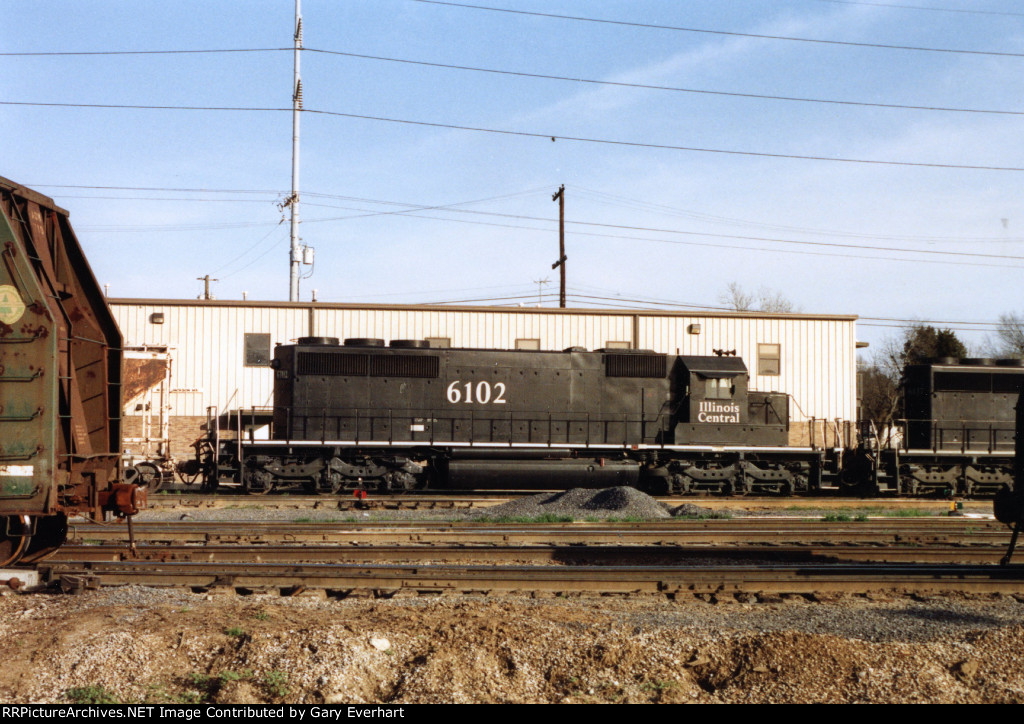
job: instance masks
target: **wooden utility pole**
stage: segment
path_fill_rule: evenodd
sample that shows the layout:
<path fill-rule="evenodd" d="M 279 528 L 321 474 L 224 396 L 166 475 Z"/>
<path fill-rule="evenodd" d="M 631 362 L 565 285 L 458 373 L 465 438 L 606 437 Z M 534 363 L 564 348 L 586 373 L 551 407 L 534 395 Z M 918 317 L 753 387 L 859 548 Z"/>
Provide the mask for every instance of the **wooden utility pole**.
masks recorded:
<path fill-rule="evenodd" d="M 559 308 L 566 308 L 566 279 L 565 262 L 567 258 L 565 254 L 564 223 L 564 194 L 565 188 L 564 183 L 553 196 L 551 200 L 559 202 L 559 259 L 552 265 L 552 269 L 560 268 L 560 287 Z"/>
<path fill-rule="evenodd" d="M 212 279 L 209 274 L 208 274 L 203 277 L 200 277 L 196 279 L 204 282 L 204 293 L 201 298 L 206 300 L 210 300 L 214 299 L 210 292 L 210 283 L 220 281 L 217 279 Z"/>

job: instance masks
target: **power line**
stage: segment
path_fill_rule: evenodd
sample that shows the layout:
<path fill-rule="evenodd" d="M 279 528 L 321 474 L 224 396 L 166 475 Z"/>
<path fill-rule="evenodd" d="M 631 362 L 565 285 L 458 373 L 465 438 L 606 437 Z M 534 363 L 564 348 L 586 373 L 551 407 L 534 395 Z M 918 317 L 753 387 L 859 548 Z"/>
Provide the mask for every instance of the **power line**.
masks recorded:
<path fill-rule="evenodd" d="M 236 49 L 192 49 L 158 50 L 106 51 L 51 51 L 29 52 L 0 52 L 0 56 L 16 57 L 37 56 L 105 56 L 132 55 L 163 55 L 186 54 L 212 54 L 292 51 L 288 48 L 258 48 Z"/>
<path fill-rule="evenodd" d="M 452 64 L 363 54 L 307 47 L 300 50 L 304 53 L 313 53 L 420 66 L 509 76 L 607 86 L 753 99 L 891 109 L 998 115 L 1024 115 L 1023 111 L 901 104 L 834 99 L 827 99 L 689 88 L 605 80 Z M 221 49 L 142 51 L 84 51 L 0 53 L 0 56 L 105 56 L 130 55 L 197 54 L 271 52 L 290 50 L 290 48 L 266 48 L 262 49 Z"/>
<path fill-rule="evenodd" d="M 703 222 L 774 230 L 848 238 L 937 243 L 1016 243 L 1024 240 L 1019 238 L 987 237 L 958 237 L 912 236 L 884 234 L 869 234 L 773 224 L 718 216 L 690 211 L 671 206 L 636 200 L 617 195 L 574 186 L 575 193 L 609 205 L 655 212 Z"/>
<path fill-rule="evenodd" d="M 236 193 L 259 194 L 282 194 L 283 190 L 226 189 L 201 188 L 157 187 L 137 187 L 55 184 L 37 184 L 31 183 L 25 185 L 34 188 L 66 188 L 92 190 L 152 191 L 175 192 L 206 193 Z"/>
<path fill-rule="evenodd" d="M 895 104 L 831 99 L 824 99 L 686 88 L 669 86 L 602 80 L 469 66 L 361 54 L 310 48 L 305 48 L 310 52 L 397 63 L 520 77 L 619 87 L 754 99 L 854 106 L 893 109 L 1005 115 L 1024 115 L 1024 111 L 1017 111 Z"/>
<path fill-rule="evenodd" d="M 839 163 L 924 168 L 1012 172 L 1024 172 L 1023 167 L 973 165 L 944 163 L 914 162 L 789 154 L 723 149 L 561 135 L 556 133 L 543 133 L 403 119 L 304 108 L 304 113 L 417 126 L 468 131 L 509 136 L 589 143 L 626 147 L 777 159 L 817 161 Z M 122 104 L 91 104 L 0 101 L 0 105 L 145 110 L 226 111 L 253 112 L 292 112 L 292 108 L 197 106 L 173 106 Z"/>
<path fill-rule="evenodd" d="M 899 236 L 880 234 L 869 234 L 768 224 L 761 222 L 702 214 L 671 206 L 640 201 L 617 195 L 574 186 L 577 194 L 594 196 L 599 201 L 616 205 L 607 199 L 623 202 L 619 206 L 666 213 L 700 221 L 839 237 L 899 241 L 918 241 L 930 243 L 974 243 L 983 242 L 1015 243 L 1023 240 L 1018 238 L 974 237 Z M 424 210 L 438 210 L 498 200 L 505 200 L 547 192 L 545 187 L 513 193 L 441 205 L 429 205 L 314 192 L 306 192 L 303 196 L 385 205 L 407 207 L 395 212 L 381 212 L 327 204 L 306 203 L 307 206 L 366 211 L 365 216 L 404 214 Z M 68 188 L 98 190 L 184 192 L 205 193 L 241 193 L 282 195 L 285 191 L 196 188 L 100 186 L 27 183 L 30 188 Z M 116 197 L 63 195 L 59 198 L 109 199 L 114 200 L 194 201 L 211 201 L 269 203 L 265 200 L 235 199 L 211 199 L 121 196 Z M 349 216 L 311 220 L 316 222 L 353 219 L 361 217 Z M 519 218 L 549 222 L 547 218 L 523 216 Z M 416 217 L 429 219 L 459 221 L 434 217 Z M 147 228 L 133 224 L 132 229 Z M 108 230 L 120 227 L 107 226 Z M 531 229 L 535 227 L 512 227 Z"/>
<path fill-rule="evenodd" d="M 918 11 L 941 12 L 949 13 L 1019 17 L 1024 17 L 1024 13 L 1008 11 L 1001 11 L 951 8 L 928 6 L 905 5 L 899 4 L 876 2 L 868 2 L 864 0 L 816 0 L 820 2 L 829 2 L 835 4 L 855 5 L 881 7 Z"/>
<path fill-rule="evenodd" d="M 455 208 L 463 205 L 513 198 L 540 192 L 543 189 L 538 189 L 434 206 L 309 192 L 310 197 L 352 200 L 359 202 L 410 207 L 394 211 L 378 211 L 322 204 L 311 204 L 316 206 L 366 212 L 357 216 L 332 217 L 306 219 L 307 224 L 349 220 L 382 215 L 402 215 L 436 221 L 468 223 L 543 231 L 539 228 L 419 215 L 415 211 L 444 210 L 460 213 L 550 223 L 549 218 Z M 569 220 L 570 224 L 636 231 L 643 231 L 729 239 L 878 251 L 946 256 L 1024 260 L 1019 256 L 875 246 L 807 241 L 754 236 L 719 234 L 706 232 Z M 277 226 L 280 222 L 226 222 L 217 224 L 96 226 L 83 226 L 78 230 L 93 232 L 190 231 L 219 230 L 271 225 Z M 608 238 L 721 247 L 716 244 L 616 235 L 576 233 Z M 197 191 L 216 193 L 222 191 L 215 189 L 192 189 L 149 187 L 126 187 L 59 185 L 74 188 L 115 188 L 119 190 L 140 190 Z M 890 257 L 867 257 L 859 255 L 852 258 L 876 258 L 894 261 L 908 261 L 927 262 L 931 260 L 894 259 Z M 786 251 L 738 246 L 727 246 L 733 248 L 762 251 Z M 813 233 L 842 235 L 844 233 L 809 230 Z M 945 242 L 964 242 L 970 239 L 946 238 Z M 45 188 L 58 186 L 50 184 L 32 184 L 33 187 Z M 850 255 L 824 254 L 848 258 Z M 244 192 L 239 190 L 229 190 L 233 193 Z"/>
<path fill-rule="evenodd" d="M 519 131 L 420 121 L 307 109 L 306 112 L 327 115 L 402 124 L 514 136 L 600 144 L 627 147 L 742 156 L 794 160 L 822 161 L 840 163 L 909 167 L 1018 172 L 1024 171 L 1022 167 L 1008 167 L 880 160 L 745 151 L 627 141 L 570 136 L 557 134 Z"/>
<path fill-rule="evenodd" d="M 679 235 L 694 236 L 788 244 L 900 253 L 913 253 L 939 256 L 972 257 L 1017 260 L 1024 261 L 1024 256 L 1019 256 L 996 254 L 887 247 L 829 242 L 794 240 L 755 236 L 724 234 L 700 231 L 690 231 L 675 229 L 571 220 L 567 220 L 567 224 L 632 231 L 644 231 Z M 458 209 L 450 209 L 456 213 L 490 216 L 520 220 L 550 222 L 548 218 L 476 210 Z M 315 219 L 315 221 L 329 221 L 346 219 L 351 217 Z M 671 239 L 664 242 L 672 243 Z"/>
<path fill-rule="evenodd" d="M 892 50 L 1020 58 L 1024 57 L 1024 53 L 943 48 L 832 40 L 725 31 L 616 20 L 501 8 L 440 0 L 409 0 L 418 3 L 510 14 L 639 28 L 766 40 L 776 40 L 827 45 Z"/>

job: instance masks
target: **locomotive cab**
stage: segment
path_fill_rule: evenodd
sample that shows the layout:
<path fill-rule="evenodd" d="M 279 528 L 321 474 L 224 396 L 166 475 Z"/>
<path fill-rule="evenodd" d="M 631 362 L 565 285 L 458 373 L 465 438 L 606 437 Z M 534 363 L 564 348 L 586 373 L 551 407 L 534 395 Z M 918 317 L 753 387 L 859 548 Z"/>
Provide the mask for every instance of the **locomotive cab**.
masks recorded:
<path fill-rule="evenodd" d="M 682 357 L 677 358 L 676 373 L 681 402 L 678 406 L 675 428 L 676 444 L 749 444 L 785 446 L 788 442 L 788 398 L 785 394 L 749 391 L 747 369 L 742 359 L 734 357 Z"/>

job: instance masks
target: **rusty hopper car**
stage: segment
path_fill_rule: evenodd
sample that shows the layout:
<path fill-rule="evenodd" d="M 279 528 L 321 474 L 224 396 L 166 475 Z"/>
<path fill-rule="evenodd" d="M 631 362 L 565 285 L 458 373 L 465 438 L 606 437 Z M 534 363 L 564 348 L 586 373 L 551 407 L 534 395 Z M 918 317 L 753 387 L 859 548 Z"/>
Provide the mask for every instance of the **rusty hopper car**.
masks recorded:
<path fill-rule="evenodd" d="M 142 503 L 142 492 L 133 485 L 121 483 L 121 451 L 120 334 L 68 221 L 68 214 L 47 197 L 0 177 L 0 432 L 0 565 L 38 560 L 64 542 L 69 514 L 86 514 L 99 520 L 108 512 L 131 515 Z"/>
<path fill-rule="evenodd" d="M 218 465 L 207 465 L 207 485 L 227 476 L 251 492 L 265 492 L 276 487 L 303 485 L 311 492 L 356 489 L 395 491 L 424 487 L 558 488 L 633 485 L 654 493 L 713 492 L 793 492 L 819 486 L 822 466 L 821 451 L 788 446 L 788 396 L 747 390 L 747 369 L 740 358 L 676 356 L 636 350 L 556 351 L 432 349 L 424 341 L 355 339 L 303 338 L 293 345 L 279 345 L 274 354 L 275 385 L 273 419 L 269 440 L 246 435 L 235 441 L 211 442 Z"/>

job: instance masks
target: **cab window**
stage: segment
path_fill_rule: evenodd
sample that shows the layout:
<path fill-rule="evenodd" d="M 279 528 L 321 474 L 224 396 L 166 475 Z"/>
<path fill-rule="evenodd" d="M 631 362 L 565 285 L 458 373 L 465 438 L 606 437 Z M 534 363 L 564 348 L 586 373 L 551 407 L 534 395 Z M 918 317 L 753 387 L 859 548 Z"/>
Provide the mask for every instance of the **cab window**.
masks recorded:
<path fill-rule="evenodd" d="M 733 386 L 731 378 L 716 378 L 712 377 L 706 379 L 705 399 L 732 399 L 733 393 Z"/>

